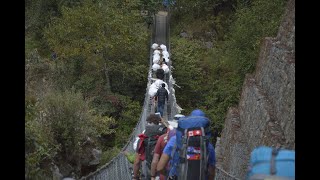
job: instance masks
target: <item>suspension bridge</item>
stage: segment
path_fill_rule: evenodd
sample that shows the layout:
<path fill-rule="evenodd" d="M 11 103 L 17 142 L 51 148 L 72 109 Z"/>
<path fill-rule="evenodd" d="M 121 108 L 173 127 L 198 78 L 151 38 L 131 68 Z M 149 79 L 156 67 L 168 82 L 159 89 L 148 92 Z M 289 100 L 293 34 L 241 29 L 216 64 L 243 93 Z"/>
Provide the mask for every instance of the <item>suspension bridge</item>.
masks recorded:
<path fill-rule="evenodd" d="M 132 180 L 132 171 L 133 165 L 128 161 L 124 153 L 120 153 L 106 164 L 95 171 L 86 176 L 81 178 L 81 180 L 106 180 L 110 179 L 115 180 Z M 123 147 L 122 152 L 126 151 L 132 153 L 134 153 L 133 145 L 135 138 L 139 134 L 145 129 L 146 123 L 146 118 L 150 114 L 155 112 L 154 105 L 152 99 L 148 93 L 150 86 L 155 80 L 153 70 L 152 72 L 153 56 L 153 50 L 154 49 L 150 48 L 149 67 L 147 78 L 148 79 L 143 107 L 140 116 L 140 118 L 126 145 Z M 169 39 L 170 27 L 169 23 L 170 21 L 170 11 L 160 11 L 154 15 L 153 22 L 152 31 L 152 35 L 150 43 L 150 46 L 154 43 L 167 45 L 167 51 L 170 52 L 170 43 Z M 164 109 L 164 114 L 163 116 L 165 120 L 172 119 L 175 114 L 180 113 L 181 108 L 178 105 L 176 101 L 174 90 L 175 81 L 172 76 L 172 72 L 171 59 L 168 65 L 169 69 L 170 69 L 169 73 L 165 74 L 164 81 L 168 84 L 168 88 L 170 92 L 168 101 Z M 219 167 L 216 167 L 216 180 L 240 180 Z M 146 175 L 146 165 L 144 161 L 142 164 L 142 174 Z"/>

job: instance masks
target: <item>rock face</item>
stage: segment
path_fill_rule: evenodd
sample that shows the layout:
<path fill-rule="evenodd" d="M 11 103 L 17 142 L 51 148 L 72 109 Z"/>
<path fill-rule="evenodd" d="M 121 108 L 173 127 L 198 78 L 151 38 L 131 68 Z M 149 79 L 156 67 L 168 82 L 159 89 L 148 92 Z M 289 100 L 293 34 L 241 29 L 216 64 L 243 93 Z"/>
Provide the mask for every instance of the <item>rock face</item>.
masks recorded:
<path fill-rule="evenodd" d="M 295 0 L 289 0 L 283 21 L 275 38 L 265 38 L 256 67 L 255 73 L 246 76 L 242 90 L 241 98 L 238 107 L 230 108 L 227 114 L 224 127 L 216 149 L 217 165 L 226 171 L 241 179 L 245 179 L 249 162 L 250 154 L 253 149 L 261 145 L 272 146 L 278 146 L 289 149 L 295 149 Z"/>

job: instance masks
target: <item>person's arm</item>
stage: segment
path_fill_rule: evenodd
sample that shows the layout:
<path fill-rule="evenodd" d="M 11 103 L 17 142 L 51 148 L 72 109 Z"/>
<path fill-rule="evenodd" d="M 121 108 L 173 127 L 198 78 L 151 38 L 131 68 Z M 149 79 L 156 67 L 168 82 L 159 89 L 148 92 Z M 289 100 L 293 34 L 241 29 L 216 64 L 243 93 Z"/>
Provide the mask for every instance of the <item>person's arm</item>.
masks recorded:
<path fill-rule="evenodd" d="M 163 152 L 157 165 L 157 171 L 161 173 L 162 174 L 167 175 L 166 168 L 167 165 L 170 159 L 172 151 L 172 149 L 176 141 L 176 136 L 173 136 L 167 143 L 164 149 L 163 148 Z"/>
<path fill-rule="evenodd" d="M 214 180 L 215 176 L 215 166 L 213 166 L 209 165 L 208 171 L 209 173 L 208 180 Z"/>
<path fill-rule="evenodd" d="M 163 141 L 163 137 L 164 137 L 163 135 L 159 137 L 157 141 L 156 145 L 154 149 L 154 153 L 153 158 L 151 165 L 151 173 L 150 171 L 151 176 L 154 176 L 150 179 L 153 180 L 154 180 L 154 179 L 156 175 L 156 169 L 160 156 L 161 152 L 162 154 L 161 148 L 161 144 Z"/>
<path fill-rule="evenodd" d="M 168 93 L 166 89 L 166 99 L 168 102 Z"/>
<path fill-rule="evenodd" d="M 136 152 L 136 157 L 134 163 L 133 169 L 134 177 L 131 179 L 138 179 L 139 175 L 139 173 L 141 162 L 139 156 L 138 152 L 137 154 Z"/>
<path fill-rule="evenodd" d="M 167 90 L 166 89 L 166 94 L 167 102 L 169 98 L 169 94 Z"/>
<path fill-rule="evenodd" d="M 156 175 L 156 171 L 157 165 L 159 161 L 160 155 L 156 153 L 154 153 L 153 158 L 151 165 L 151 180 L 154 180 Z"/>
<path fill-rule="evenodd" d="M 161 117 L 161 121 L 160 122 L 165 126 L 168 128 L 169 128 L 169 124 L 166 120 Z"/>
<path fill-rule="evenodd" d="M 157 171 L 161 173 L 162 174 L 166 174 L 165 168 L 170 159 L 170 156 L 164 153 L 163 153 L 157 165 Z"/>

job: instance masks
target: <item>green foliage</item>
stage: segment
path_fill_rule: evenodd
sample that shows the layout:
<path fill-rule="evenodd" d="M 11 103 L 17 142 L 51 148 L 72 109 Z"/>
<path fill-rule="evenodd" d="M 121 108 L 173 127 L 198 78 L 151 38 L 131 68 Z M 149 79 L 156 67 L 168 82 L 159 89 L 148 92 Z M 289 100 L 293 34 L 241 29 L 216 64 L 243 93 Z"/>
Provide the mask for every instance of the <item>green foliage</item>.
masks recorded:
<path fill-rule="evenodd" d="M 114 68 L 111 69 L 109 73 L 110 73 L 111 89 L 116 93 L 129 96 L 133 98 L 133 100 L 137 100 L 141 102 L 144 100 L 145 88 L 147 79 L 146 76 L 148 68 L 147 67 L 147 58 L 143 58 L 146 59 L 145 63 L 140 63 L 138 62 L 130 64 L 120 62 L 113 66 Z"/>
<path fill-rule="evenodd" d="M 27 96 L 26 103 L 26 155 L 26 175 L 31 178 L 46 173 L 46 176 L 50 176 L 49 170 L 50 166 L 50 162 L 58 163 L 62 158 L 64 162 L 72 164 L 76 167 L 80 166 L 80 157 L 82 157 L 84 152 L 84 146 L 83 144 L 88 137 L 95 138 L 111 136 L 115 133 L 115 130 L 109 128 L 116 122 L 113 118 L 105 117 L 95 114 L 89 110 L 88 102 L 83 100 L 82 94 L 71 91 L 59 92 L 51 91 L 39 102 L 32 96 Z"/>
<path fill-rule="evenodd" d="M 110 128 L 110 127 L 114 125 L 116 121 L 111 117 L 104 116 L 98 115 L 96 115 L 91 119 L 92 125 L 94 129 L 94 134 L 96 134 L 95 137 L 99 137 L 104 136 L 111 135 L 115 133 L 115 130 Z"/>
<path fill-rule="evenodd" d="M 61 153 L 62 157 L 69 161 L 75 158 L 78 158 L 81 152 L 81 142 L 85 140 L 90 134 L 94 132 L 91 127 L 89 110 L 88 107 L 88 103 L 84 101 L 81 94 L 71 91 L 67 91 L 65 92 L 49 93 L 44 100 L 43 105 L 45 109 L 46 116 L 45 117 L 45 123 L 49 125 L 52 130 L 53 136 L 56 142 L 61 145 Z"/>
<path fill-rule="evenodd" d="M 99 10 L 98 11 L 99 7 L 93 4 L 86 6 L 81 6 L 73 8 L 63 7 L 61 10 L 62 18 L 54 18 L 52 22 L 49 27 L 45 31 L 45 37 L 47 40 L 50 47 L 56 51 L 60 58 L 64 58 L 82 55 L 82 56 L 87 57 L 96 51 L 102 51 L 103 45 L 107 42 L 105 35 L 103 31 L 103 22 L 105 18 Z"/>
<path fill-rule="evenodd" d="M 186 1 L 179 1 L 180 5 L 184 5 L 185 9 L 179 9 L 174 12 L 176 17 L 181 17 L 180 23 L 172 23 L 172 31 L 175 32 L 171 38 L 172 61 L 175 68 L 173 75 L 176 79 L 178 85 L 182 86 L 182 89 L 176 88 L 176 95 L 178 104 L 188 112 L 195 108 L 203 109 L 212 121 L 212 127 L 216 128 L 221 131 L 223 126 L 226 113 L 228 108 L 234 106 L 238 103 L 245 74 L 253 71 L 257 60 L 262 38 L 269 36 L 275 36 L 279 26 L 284 7 L 285 2 L 280 0 L 265 1 L 261 0 L 253 1 L 238 1 L 237 6 L 231 1 L 210 1 L 214 4 L 213 9 L 216 16 L 208 19 L 207 9 L 198 4 L 205 3 L 209 3 L 209 1 L 202 1 L 192 5 Z M 218 41 L 213 45 L 216 47 L 211 50 L 201 50 L 200 46 L 201 42 L 197 42 L 191 39 L 180 39 L 176 36 L 182 29 L 191 34 L 202 29 L 206 29 L 206 25 L 209 26 L 214 25 L 218 33 Z M 194 23 L 189 23 L 191 18 L 198 15 L 200 20 L 197 24 L 203 24 L 195 27 Z M 231 9 L 224 10 L 218 3 L 231 3 Z M 204 12 L 201 15 L 197 14 L 198 9 Z M 235 7 L 236 12 L 233 14 L 231 10 Z"/>
<path fill-rule="evenodd" d="M 72 0 L 66 1 L 52 1 L 44 2 L 37 0 L 26 1 L 26 22 L 30 22 L 26 28 L 26 81 L 26 155 L 26 177 L 33 179 L 40 179 L 44 177 L 51 177 L 50 167 L 52 162 L 57 165 L 68 164 L 74 166 L 74 172 L 79 173 L 80 161 L 88 153 L 87 138 L 93 139 L 93 146 L 103 149 L 104 156 L 101 165 L 107 162 L 120 151 L 116 148 L 124 145 L 138 120 L 141 112 L 141 105 L 138 103 L 143 101 L 145 90 L 148 63 L 149 33 L 143 23 L 143 19 L 137 11 L 137 1 L 77 1 Z M 44 9 L 51 9 L 50 4 L 55 5 L 54 10 L 55 14 L 49 15 L 42 12 L 43 17 L 38 17 Z M 42 57 L 49 57 L 49 49 L 55 51 L 59 57 L 55 60 L 47 59 Z M 114 93 L 107 91 L 109 85 Z M 38 22 L 41 18 L 45 18 L 45 22 Z M 107 78 L 114 78 L 110 84 Z M 107 68 L 103 68 L 106 62 Z"/>
<path fill-rule="evenodd" d="M 125 155 L 128 160 L 131 164 L 133 164 L 135 160 L 135 153 L 125 152 L 124 153 Z"/>
<path fill-rule="evenodd" d="M 145 79 L 147 71 L 147 67 L 148 47 L 148 35 L 146 27 L 143 26 L 141 17 L 137 14 L 132 14 L 131 10 L 137 7 L 131 2 L 121 2 L 112 1 L 106 5 L 104 2 L 94 3 L 86 0 L 81 6 L 70 8 L 64 6 L 61 10 L 62 16 L 54 18 L 49 27 L 45 29 L 45 37 L 51 49 L 54 49 L 60 59 L 62 65 L 59 76 L 63 76 L 64 78 L 56 79 L 68 88 L 74 86 L 86 95 L 91 93 L 92 87 L 99 85 L 93 83 L 93 79 L 111 86 L 111 91 L 132 96 L 141 102 L 144 96 L 137 93 L 135 93 L 145 89 Z M 104 63 L 106 63 L 107 73 L 108 78 L 112 80 L 111 85 L 107 78 L 104 82 L 100 81 L 105 74 Z M 85 73 L 85 77 L 80 77 Z"/>
<path fill-rule="evenodd" d="M 131 98 L 126 96 L 120 96 L 120 98 L 123 108 L 121 112 L 117 122 L 116 137 L 116 145 L 120 148 L 122 148 L 128 140 L 135 126 L 139 120 L 142 108 L 139 104 L 139 102 L 131 100 Z"/>
<path fill-rule="evenodd" d="M 26 96 L 26 103 L 25 134 L 25 174 L 28 179 L 39 179 L 37 178 L 48 176 L 48 171 L 44 168 L 45 162 L 52 161 L 56 154 L 60 146 L 55 145 L 52 135 L 51 128 L 42 124 L 41 117 L 39 114 L 39 106 L 37 102 L 34 97 Z"/>
<path fill-rule="evenodd" d="M 114 128 L 115 136 L 112 143 L 107 145 L 111 145 L 121 148 L 124 146 L 133 130 L 140 117 L 141 111 L 141 106 L 138 102 L 133 100 L 130 97 L 117 94 L 106 94 L 102 92 L 93 98 L 90 105 L 94 110 L 95 114 L 103 116 L 109 116 L 117 120 L 112 122 L 110 126 Z"/>
<path fill-rule="evenodd" d="M 181 86 L 182 89 L 176 88 L 176 93 L 177 101 L 186 109 L 190 109 L 203 100 L 203 96 L 201 95 L 204 91 L 202 83 L 205 79 L 203 79 L 206 72 L 199 66 L 201 61 L 201 57 L 205 54 L 204 50 L 201 46 L 199 41 L 192 41 L 185 39 L 181 39 L 173 38 L 171 39 L 172 45 L 171 47 L 172 51 L 172 64 L 175 68 L 173 74 L 179 86 Z"/>
<path fill-rule="evenodd" d="M 30 52 L 40 46 L 38 44 L 37 41 L 34 40 L 34 38 L 28 37 L 27 37 L 25 39 L 25 54 L 29 54 Z"/>
<path fill-rule="evenodd" d="M 238 9 L 236 15 L 237 19 L 231 27 L 229 37 L 226 43 L 225 52 L 238 68 L 237 69 L 242 77 L 247 72 L 252 72 L 255 66 L 255 63 L 257 59 L 260 48 L 262 38 L 269 36 L 275 36 L 279 26 L 282 14 L 283 14 L 285 2 L 281 0 L 265 1 L 259 0 L 255 0 L 257 1 L 252 1 L 251 6 Z"/>

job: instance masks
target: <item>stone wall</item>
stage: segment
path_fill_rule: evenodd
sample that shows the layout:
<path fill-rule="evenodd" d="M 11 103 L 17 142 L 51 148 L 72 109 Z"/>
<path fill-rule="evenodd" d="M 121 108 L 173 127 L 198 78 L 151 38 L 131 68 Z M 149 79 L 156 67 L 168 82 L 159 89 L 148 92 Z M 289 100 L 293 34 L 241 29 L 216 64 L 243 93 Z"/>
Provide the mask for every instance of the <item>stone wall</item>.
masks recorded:
<path fill-rule="evenodd" d="M 261 145 L 282 147 L 289 149 L 295 149 L 295 0 L 288 0 L 287 7 L 283 21 L 275 38 L 265 38 L 260 53 L 255 72 L 246 76 L 242 89 L 242 93 L 238 107 L 230 108 L 225 119 L 225 124 L 216 148 L 217 166 L 223 169 L 238 178 L 245 179 L 246 175 L 251 151 L 256 147 Z"/>

